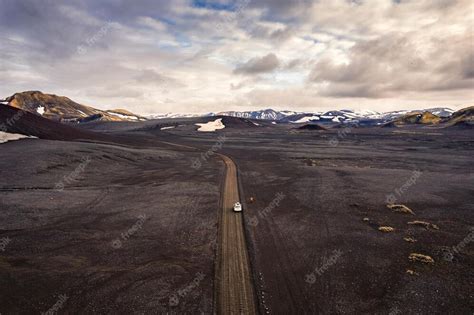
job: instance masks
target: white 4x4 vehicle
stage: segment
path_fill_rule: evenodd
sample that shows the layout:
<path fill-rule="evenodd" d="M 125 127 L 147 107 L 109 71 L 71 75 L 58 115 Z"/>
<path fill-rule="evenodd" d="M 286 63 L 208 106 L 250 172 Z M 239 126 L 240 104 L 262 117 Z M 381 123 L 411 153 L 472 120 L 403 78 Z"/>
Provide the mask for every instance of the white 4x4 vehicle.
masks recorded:
<path fill-rule="evenodd" d="M 242 204 L 241 206 L 240 202 L 236 202 L 234 205 L 233 211 L 234 210 L 236 212 L 241 212 L 242 210 Z"/>

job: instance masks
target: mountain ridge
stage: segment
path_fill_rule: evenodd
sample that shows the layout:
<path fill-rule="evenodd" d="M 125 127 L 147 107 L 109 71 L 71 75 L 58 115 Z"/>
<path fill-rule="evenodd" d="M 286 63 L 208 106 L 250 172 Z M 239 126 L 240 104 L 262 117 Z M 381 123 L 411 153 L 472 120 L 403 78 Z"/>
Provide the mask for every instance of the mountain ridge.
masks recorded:
<path fill-rule="evenodd" d="M 319 117 L 319 119 L 314 118 L 314 120 L 335 120 L 340 121 L 358 119 L 368 119 L 389 121 L 410 113 L 421 112 L 429 112 L 441 118 L 446 118 L 456 111 L 446 107 L 437 107 L 421 110 L 404 110 L 384 112 L 380 112 L 368 110 L 364 111 L 355 111 L 347 109 L 324 111 L 310 111 L 302 112 L 286 110 L 275 110 L 270 108 L 266 109 L 250 111 L 224 111 L 215 113 L 197 114 L 181 114 L 177 113 L 155 114 L 146 117 L 152 119 L 177 118 L 208 117 L 221 116 L 225 116 L 250 119 L 267 120 L 298 123 L 296 121 L 308 117 Z M 303 120 L 299 123 L 309 122 L 311 119 Z"/>
<path fill-rule="evenodd" d="M 225 111 L 216 113 L 196 114 L 175 114 L 171 113 L 150 115 L 146 117 L 138 115 L 124 109 L 102 110 L 78 103 L 65 96 L 59 96 L 52 94 L 46 94 L 39 91 L 26 91 L 14 94 L 0 101 L 1 104 L 21 109 L 42 117 L 61 122 L 70 123 L 84 123 L 94 121 L 140 121 L 152 119 L 193 118 L 223 116 L 247 119 L 266 120 L 275 122 L 299 124 L 316 122 L 326 124 L 343 123 L 352 123 L 356 122 L 361 125 L 380 125 L 399 126 L 413 124 L 423 124 L 428 125 L 448 122 L 446 121 L 457 112 L 447 107 L 437 107 L 420 110 L 403 110 L 384 112 L 370 111 L 372 110 L 356 111 L 347 109 L 324 111 L 312 111 L 300 112 L 288 110 L 275 110 L 271 108 L 249 111 Z M 470 111 L 453 124 L 457 122 L 470 126 L 472 120 L 468 118 Z M 423 117 L 419 121 L 417 117 Z"/>
<path fill-rule="evenodd" d="M 56 121 L 70 123 L 78 123 L 96 120 L 107 121 L 138 121 L 146 119 L 123 109 L 105 110 L 100 110 L 86 105 L 80 104 L 67 97 L 53 94 L 47 94 L 40 91 L 26 91 L 13 94 L 1 101 L 2 105 L 6 105 L 29 112 L 36 115 Z"/>

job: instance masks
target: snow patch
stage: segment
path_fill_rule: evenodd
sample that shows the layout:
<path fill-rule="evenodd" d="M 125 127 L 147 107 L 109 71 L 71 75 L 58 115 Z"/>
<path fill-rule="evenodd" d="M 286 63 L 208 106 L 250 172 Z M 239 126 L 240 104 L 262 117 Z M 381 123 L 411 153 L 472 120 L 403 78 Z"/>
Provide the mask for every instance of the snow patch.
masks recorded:
<path fill-rule="evenodd" d="M 173 129 L 176 127 L 174 126 L 169 126 L 167 127 L 163 127 L 159 130 L 166 130 Z"/>
<path fill-rule="evenodd" d="M 449 108 L 434 108 L 433 109 L 429 109 L 425 110 L 428 111 L 437 116 L 444 118 L 450 117 L 455 111 Z"/>
<path fill-rule="evenodd" d="M 139 120 L 139 118 L 135 116 L 133 116 L 125 115 L 113 112 L 107 112 L 110 114 L 114 116 L 118 117 L 122 119 L 126 119 Z"/>
<path fill-rule="evenodd" d="M 276 122 L 272 122 L 273 126 L 274 125 L 278 124 Z"/>
<path fill-rule="evenodd" d="M 87 117 L 88 115 L 82 111 L 81 110 L 77 110 L 82 116 Z"/>
<path fill-rule="evenodd" d="M 207 123 L 198 123 L 194 125 L 199 126 L 198 131 L 203 132 L 213 132 L 217 130 L 224 129 L 225 127 L 226 126 L 222 123 L 222 119 L 221 118 L 214 121 L 211 121 Z"/>
<path fill-rule="evenodd" d="M 297 113 L 299 112 L 289 111 L 281 111 L 280 113 L 285 116 L 290 116 L 299 114 Z"/>
<path fill-rule="evenodd" d="M 37 113 L 41 115 L 43 115 L 45 112 L 45 107 L 41 106 L 40 105 L 37 109 Z"/>
<path fill-rule="evenodd" d="M 296 121 L 292 121 L 292 123 L 306 123 L 313 120 L 320 120 L 320 117 L 318 116 L 307 116 L 309 117 L 304 117 Z"/>
<path fill-rule="evenodd" d="M 28 138 L 38 138 L 36 137 L 23 135 L 21 134 L 9 133 L 0 131 L 0 144 L 3 143 L 5 143 L 9 141 L 13 141 Z"/>

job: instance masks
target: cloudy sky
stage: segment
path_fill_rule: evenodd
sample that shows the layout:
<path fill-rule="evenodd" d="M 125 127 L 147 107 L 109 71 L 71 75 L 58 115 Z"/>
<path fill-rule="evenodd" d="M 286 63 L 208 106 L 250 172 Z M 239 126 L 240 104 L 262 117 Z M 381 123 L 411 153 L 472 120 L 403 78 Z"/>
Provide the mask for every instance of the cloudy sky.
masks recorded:
<path fill-rule="evenodd" d="M 76 101 L 104 109 L 125 108 L 140 114 L 171 112 L 190 112 L 197 113 L 268 108 L 313 111 L 329 109 L 369 109 L 381 111 L 446 106 L 456 109 L 474 103 L 474 43 L 473 34 L 474 2 L 470 0 L 314 0 L 171 0 L 102 0 L 0 0 L 0 98 L 19 91 L 35 90 L 67 96 Z"/>

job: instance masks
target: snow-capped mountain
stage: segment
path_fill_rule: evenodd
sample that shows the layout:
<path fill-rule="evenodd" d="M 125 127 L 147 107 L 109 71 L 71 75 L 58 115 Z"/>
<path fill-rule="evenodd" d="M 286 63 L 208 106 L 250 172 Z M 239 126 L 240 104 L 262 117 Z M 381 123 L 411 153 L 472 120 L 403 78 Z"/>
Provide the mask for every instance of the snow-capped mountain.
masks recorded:
<path fill-rule="evenodd" d="M 322 113 L 307 113 L 288 116 L 282 119 L 281 122 L 298 123 L 318 122 L 321 123 L 345 123 L 356 122 L 363 124 L 375 125 L 385 123 L 414 112 L 429 112 L 441 118 L 450 117 L 454 111 L 448 108 L 431 108 L 433 109 L 428 109 L 416 111 L 408 110 L 404 110 L 381 113 L 374 111 L 367 110 L 363 111 L 341 110 L 335 110 Z"/>
<path fill-rule="evenodd" d="M 165 119 L 182 118 L 186 118 L 205 117 L 210 117 L 217 116 L 213 113 L 199 114 L 191 114 L 173 113 L 164 113 L 160 114 L 153 114 L 146 116 L 149 119 Z"/>
<path fill-rule="evenodd" d="M 201 114 L 175 114 L 171 113 L 151 115 L 146 118 L 153 119 L 178 118 L 208 117 L 217 116 L 228 116 L 249 119 L 267 120 L 278 121 L 284 123 L 308 123 L 312 122 L 327 123 L 347 123 L 356 121 L 362 124 L 380 124 L 391 121 L 413 112 L 429 112 L 441 118 L 449 117 L 454 111 L 449 108 L 432 108 L 418 111 L 410 110 L 401 110 L 382 113 L 370 110 L 353 111 L 348 109 L 327 111 L 328 112 L 308 112 L 304 113 L 286 110 L 280 111 L 270 109 L 251 111 L 231 111 L 215 113 Z"/>
<path fill-rule="evenodd" d="M 379 113 L 373 112 L 365 112 L 361 113 L 350 110 L 334 110 L 321 113 L 307 113 L 288 116 L 281 120 L 282 122 L 295 123 L 295 124 L 302 123 L 314 122 L 327 123 L 339 123 L 353 121 L 368 120 L 366 119 L 375 120 L 380 119 Z"/>
<path fill-rule="evenodd" d="M 381 119 L 385 121 L 390 121 L 407 114 L 412 111 L 406 110 L 401 110 L 399 111 L 393 111 L 380 114 L 379 118 L 377 119 Z"/>
<path fill-rule="evenodd" d="M 264 109 L 266 110 L 240 112 L 236 111 L 221 112 L 216 115 L 221 116 L 229 116 L 234 117 L 251 119 L 270 120 L 280 120 L 288 116 L 297 114 L 297 112 L 291 111 L 276 111 L 272 109 Z"/>
<path fill-rule="evenodd" d="M 290 123 L 305 123 L 318 121 L 321 122 L 332 122 L 337 123 L 356 120 L 367 119 L 382 119 L 384 115 L 374 111 L 367 111 L 357 112 L 345 109 L 343 110 L 335 110 L 324 112 L 308 112 L 304 113 L 292 111 L 276 111 L 272 109 L 265 109 L 267 110 L 240 112 L 234 112 L 236 111 L 218 113 L 217 115 L 238 117 L 242 118 L 255 119 L 271 120 Z"/>
<path fill-rule="evenodd" d="M 450 117 L 455 111 L 449 108 L 430 108 L 423 111 L 427 111 L 439 117 L 444 118 Z"/>
<path fill-rule="evenodd" d="M 428 108 L 430 109 L 414 110 L 403 110 L 388 112 L 380 114 L 379 115 L 378 119 L 381 119 L 387 121 L 393 120 L 399 117 L 415 112 L 430 112 L 430 113 L 442 118 L 446 118 L 451 116 L 455 111 L 449 108 Z"/>

